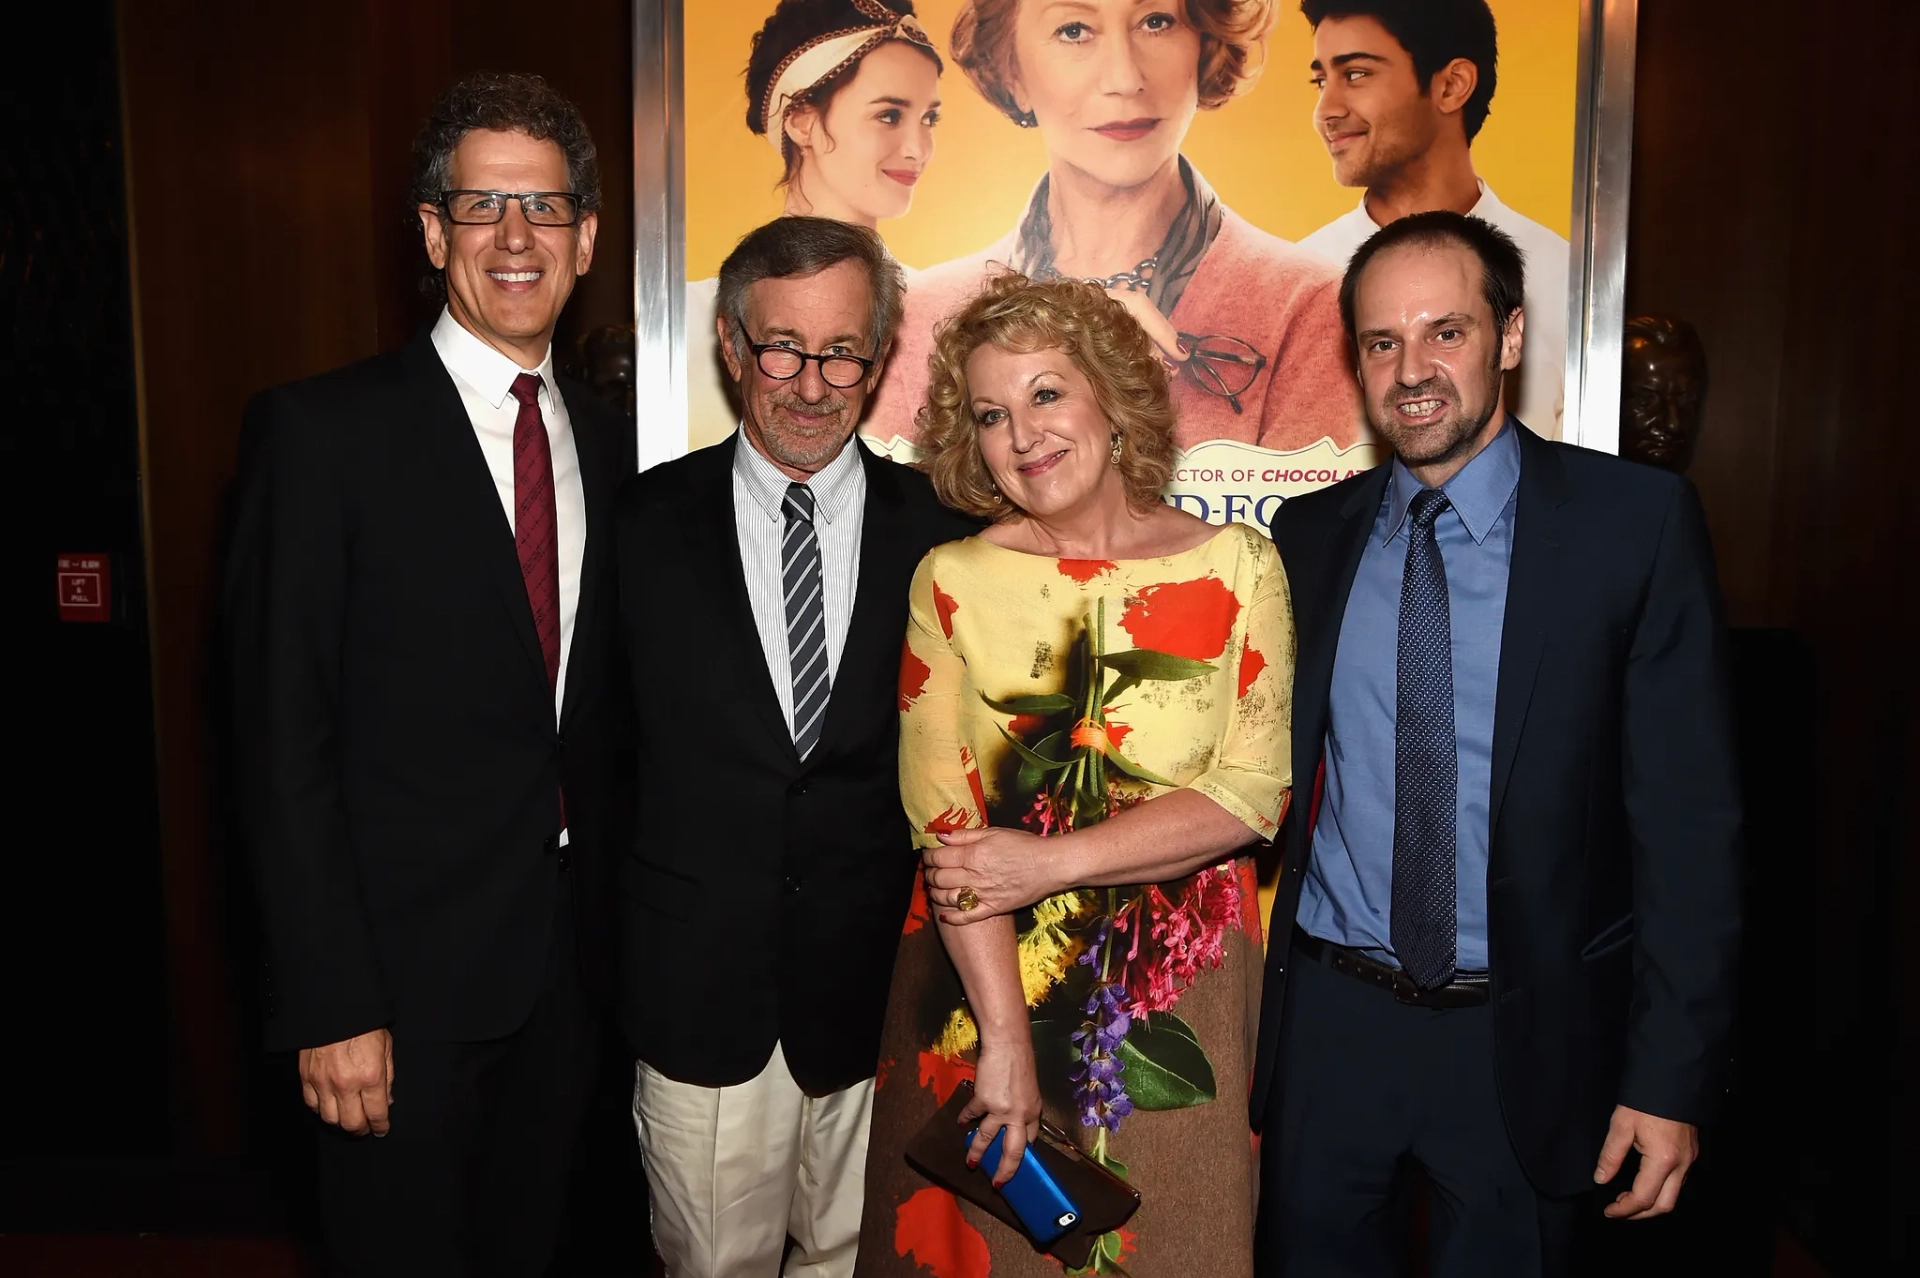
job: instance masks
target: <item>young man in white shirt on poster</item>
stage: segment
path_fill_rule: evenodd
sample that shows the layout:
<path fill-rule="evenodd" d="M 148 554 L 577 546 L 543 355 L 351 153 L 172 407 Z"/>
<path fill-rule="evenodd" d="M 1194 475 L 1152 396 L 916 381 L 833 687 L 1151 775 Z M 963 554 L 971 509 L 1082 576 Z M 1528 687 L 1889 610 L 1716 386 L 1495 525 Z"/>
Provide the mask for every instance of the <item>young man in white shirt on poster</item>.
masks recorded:
<path fill-rule="evenodd" d="M 1335 179 L 1343 186 L 1365 188 L 1357 207 L 1301 240 L 1302 246 L 1345 268 L 1354 251 L 1380 228 L 1409 214 L 1445 209 L 1478 217 L 1508 233 L 1526 259 L 1527 357 L 1507 385 L 1508 400 L 1521 420 L 1549 439 L 1562 437 L 1569 241 L 1504 204 L 1474 170 L 1470 146 L 1488 117 L 1496 85 L 1497 32 L 1487 0 L 1303 0 L 1301 10 L 1315 31 L 1312 75 L 1320 93 L 1313 123 L 1332 156 Z"/>

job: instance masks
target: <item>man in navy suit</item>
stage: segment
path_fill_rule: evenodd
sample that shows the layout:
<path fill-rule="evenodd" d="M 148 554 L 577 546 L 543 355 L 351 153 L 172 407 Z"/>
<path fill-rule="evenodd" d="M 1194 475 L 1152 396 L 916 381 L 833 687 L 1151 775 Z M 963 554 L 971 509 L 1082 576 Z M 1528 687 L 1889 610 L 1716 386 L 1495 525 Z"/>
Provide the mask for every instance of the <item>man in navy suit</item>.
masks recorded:
<path fill-rule="evenodd" d="M 1295 775 L 1316 780 L 1287 832 L 1250 1112 L 1264 1133 L 1257 1269 L 1261 1275 L 1392 1275 L 1398 1248 L 1387 1225 L 1405 1170 L 1417 1164 L 1431 1185 L 1433 1273 L 1488 1278 L 1563 1272 L 1577 1206 L 1597 1183 L 1616 1183 L 1608 1217 L 1641 1219 L 1672 1211 L 1718 1092 L 1732 1015 L 1739 920 L 1739 821 L 1719 595 L 1700 505 L 1682 478 L 1538 437 L 1507 411 L 1501 375 L 1519 364 L 1526 325 L 1522 255 L 1504 232 L 1473 216 L 1432 211 L 1389 224 L 1354 254 L 1340 297 L 1371 422 L 1395 453 L 1390 464 L 1282 506 L 1271 530 L 1288 569 L 1299 636 L 1294 709 Z"/>

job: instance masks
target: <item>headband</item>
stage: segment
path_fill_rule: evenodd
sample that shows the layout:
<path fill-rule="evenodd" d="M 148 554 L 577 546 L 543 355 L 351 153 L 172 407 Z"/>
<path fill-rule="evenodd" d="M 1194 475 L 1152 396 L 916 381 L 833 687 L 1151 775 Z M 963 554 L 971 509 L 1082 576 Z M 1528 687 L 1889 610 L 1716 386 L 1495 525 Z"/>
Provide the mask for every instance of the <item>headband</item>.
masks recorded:
<path fill-rule="evenodd" d="M 879 45 L 889 40 L 905 40 L 933 51 L 931 40 L 915 16 L 898 14 L 873 0 L 855 0 L 855 8 L 877 20 L 873 24 L 830 32 L 801 45 L 784 58 L 772 76 L 763 106 L 766 140 L 784 157 L 784 118 L 792 104 L 821 83 L 853 65 Z"/>

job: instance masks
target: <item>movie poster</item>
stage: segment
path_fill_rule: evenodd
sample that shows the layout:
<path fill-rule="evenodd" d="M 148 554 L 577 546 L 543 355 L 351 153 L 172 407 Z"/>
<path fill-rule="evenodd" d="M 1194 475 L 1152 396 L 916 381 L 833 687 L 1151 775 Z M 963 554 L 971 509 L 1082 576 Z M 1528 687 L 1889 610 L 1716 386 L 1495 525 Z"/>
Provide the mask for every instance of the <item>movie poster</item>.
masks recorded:
<path fill-rule="evenodd" d="M 873 224 L 907 270 L 908 306 L 884 382 L 861 429 L 867 445 L 902 462 L 914 460 L 932 330 L 998 268 L 1099 279 L 1149 330 L 1174 380 L 1180 457 L 1167 499 L 1210 521 L 1267 524 L 1278 502 L 1377 464 L 1337 309 L 1343 262 L 1375 227 L 1375 214 L 1446 194 L 1509 231 L 1527 255 L 1525 357 L 1508 388 L 1508 405 L 1537 433 L 1565 434 L 1569 280 L 1579 261 L 1567 242 L 1574 217 L 1580 6 L 1579 0 L 1510 0 L 1433 6 L 1459 29 L 1432 33 L 1428 49 L 1407 50 L 1373 18 L 1325 19 L 1317 30 L 1290 0 L 731 0 L 682 9 L 686 425 L 666 455 L 723 441 L 736 428 L 714 332 L 715 272 L 740 235 L 783 212 L 814 212 Z"/>

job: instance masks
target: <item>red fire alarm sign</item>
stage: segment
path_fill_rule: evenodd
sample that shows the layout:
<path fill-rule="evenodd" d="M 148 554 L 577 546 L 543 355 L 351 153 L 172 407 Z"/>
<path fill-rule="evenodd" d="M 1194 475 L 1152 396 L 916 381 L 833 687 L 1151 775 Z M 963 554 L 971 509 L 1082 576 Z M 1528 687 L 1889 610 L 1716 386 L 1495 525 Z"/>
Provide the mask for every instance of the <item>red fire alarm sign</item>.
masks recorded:
<path fill-rule="evenodd" d="M 64 622 L 103 622 L 111 620 L 111 573 L 109 556 L 97 554 L 61 554 L 57 556 L 57 584 L 59 615 Z"/>

